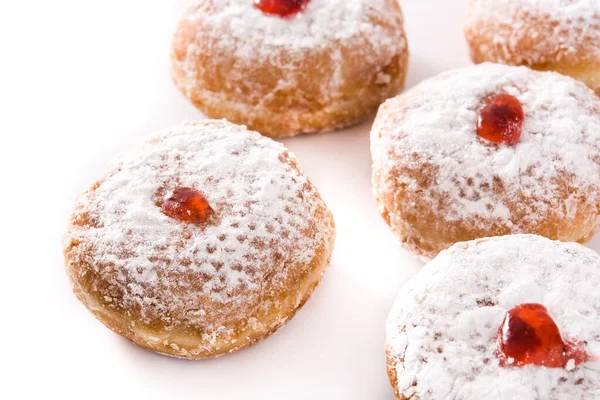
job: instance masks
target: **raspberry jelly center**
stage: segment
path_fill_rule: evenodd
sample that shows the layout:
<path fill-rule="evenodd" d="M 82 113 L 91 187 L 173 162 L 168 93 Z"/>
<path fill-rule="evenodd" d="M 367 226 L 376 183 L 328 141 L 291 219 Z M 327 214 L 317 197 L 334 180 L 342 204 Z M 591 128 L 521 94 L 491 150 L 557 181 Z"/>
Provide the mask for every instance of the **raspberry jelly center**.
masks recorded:
<path fill-rule="evenodd" d="M 182 221 L 196 223 L 204 223 L 214 212 L 204 195 L 196 189 L 188 187 L 177 187 L 162 205 L 162 210 L 164 214 L 172 218 Z"/>
<path fill-rule="evenodd" d="M 517 143 L 521 137 L 524 118 L 524 114 L 522 106 L 520 102 L 516 97 L 505 94 L 495 96 L 492 100 L 480 113 L 477 125 L 477 134 L 481 137 L 495 143 L 501 143 L 509 145 L 513 145 Z"/>
<path fill-rule="evenodd" d="M 261 10 L 266 14 L 275 15 L 285 18 L 290 17 L 296 14 L 304 9 L 310 0 L 255 0 L 254 3 L 255 7 Z"/>
<path fill-rule="evenodd" d="M 504 319 L 499 329 L 496 340 L 498 345 L 497 355 L 501 366 L 515 366 L 534 365 L 552 368 L 568 368 L 571 364 L 574 366 L 586 361 L 588 358 L 584 344 L 576 340 L 563 341 L 559 329 L 545 307 L 540 304 L 521 304 L 506 312 Z"/>

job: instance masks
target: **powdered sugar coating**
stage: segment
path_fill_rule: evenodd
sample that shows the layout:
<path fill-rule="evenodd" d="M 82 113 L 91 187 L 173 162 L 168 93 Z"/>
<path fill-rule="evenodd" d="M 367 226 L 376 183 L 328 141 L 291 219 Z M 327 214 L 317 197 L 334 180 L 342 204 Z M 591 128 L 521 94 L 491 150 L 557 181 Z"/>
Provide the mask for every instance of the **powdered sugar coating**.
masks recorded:
<path fill-rule="evenodd" d="M 227 34 L 220 38 L 220 46 L 229 47 L 237 58 L 254 60 L 271 56 L 273 47 L 285 47 L 298 50 L 325 47 L 328 42 L 349 39 L 361 32 L 376 45 L 393 45 L 392 38 L 382 34 L 382 28 L 371 24 L 367 17 L 371 13 L 380 13 L 386 9 L 387 0 L 358 0 L 354 1 L 338 0 L 311 0 L 301 12 L 288 19 L 264 13 L 254 6 L 254 0 L 224 0 L 220 1 L 200 0 L 189 0 L 183 17 L 191 21 L 196 20 L 206 24 L 208 29 L 215 34 L 226 32 Z"/>
<path fill-rule="evenodd" d="M 516 235 L 460 243 L 441 253 L 407 284 L 402 288 L 387 321 L 387 345 L 390 373 L 398 378 L 397 390 L 400 398 L 429 399 L 593 399 L 600 397 L 600 363 L 597 357 L 600 353 L 600 294 L 597 289 L 600 284 L 600 257 L 593 251 L 576 244 L 556 242 L 533 235 Z M 585 341 L 587 350 L 595 359 L 570 369 L 529 366 L 518 368 L 500 367 L 495 353 L 497 345 L 494 339 L 506 311 L 521 303 L 540 303 L 546 306 L 564 338 L 575 337 Z"/>
<path fill-rule="evenodd" d="M 241 323 L 258 324 L 256 320 L 246 320 L 260 309 L 269 309 L 278 305 L 261 300 L 265 296 L 287 290 L 290 279 L 309 272 L 318 250 L 326 254 L 334 235 L 333 221 L 323 201 L 297 165 L 294 157 L 280 144 L 225 121 L 204 121 L 199 123 L 187 123 L 152 138 L 134 150 L 123 155 L 111 166 L 103 179 L 79 198 L 65 242 L 68 268 L 75 276 L 75 281 L 93 274 L 92 292 L 106 300 L 104 306 L 127 310 L 128 315 L 137 315 L 139 324 L 167 326 L 167 330 L 192 328 L 204 335 L 226 335 Z M 182 223 L 163 214 L 159 206 L 178 185 L 201 190 L 216 213 L 205 225 Z"/>
<path fill-rule="evenodd" d="M 495 227 L 508 233 L 533 233 L 530 227 L 545 223 L 549 217 L 568 223 L 576 218 L 588 219 L 589 232 L 594 228 L 600 195 L 600 101 L 591 90 L 573 79 L 552 72 L 537 72 L 524 67 L 514 67 L 485 63 L 480 65 L 445 73 L 424 82 L 402 95 L 388 101 L 382 106 L 371 132 L 375 196 L 380 199 L 394 199 L 401 190 L 406 201 L 417 201 L 437 216 L 440 223 L 464 222 L 470 227 L 486 230 Z M 501 93 L 513 95 L 521 102 L 525 116 L 521 140 L 514 146 L 496 145 L 476 135 L 478 114 L 492 96 Z M 393 215 L 395 207 L 384 200 L 379 206 Z M 590 215 L 586 217 L 576 216 L 583 210 Z"/>
<path fill-rule="evenodd" d="M 476 47 L 476 54 L 484 54 L 493 55 L 494 61 L 512 64 L 525 64 L 530 65 L 566 61 L 570 64 L 600 60 L 600 0 L 470 0 L 467 24 L 467 36 Z"/>
<path fill-rule="evenodd" d="M 266 14 L 255 7 L 253 0 L 189 0 L 183 15 L 184 20 L 203 24 L 205 32 L 219 41 L 214 43 L 222 51 L 232 54 L 241 62 L 249 61 L 260 64 L 266 60 L 273 61 L 275 67 L 290 68 L 306 50 L 328 48 L 331 43 L 357 39 L 357 35 L 365 39 L 364 46 L 392 53 L 397 47 L 406 47 L 406 42 L 399 31 L 397 35 L 392 35 L 381 25 L 374 24 L 369 18 L 376 14 L 381 19 L 385 19 L 385 12 L 388 8 L 389 0 L 311 0 L 302 12 L 290 18 L 284 18 Z M 291 59 L 288 65 L 278 64 L 282 60 L 276 59 L 277 49 L 287 49 L 287 54 Z M 328 84 L 333 88 L 341 83 L 334 80 Z M 331 57 L 340 57 L 339 62 L 343 62 L 339 52 Z M 194 62 L 191 56 L 189 61 Z M 342 65 L 338 65 L 341 71 Z"/>
<path fill-rule="evenodd" d="M 191 0 L 188 5 L 177 27 L 172 51 L 173 77 L 179 89 L 209 116 L 220 114 L 230 120 L 243 123 L 272 136 L 287 136 L 301 132 L 329 130 L 356 122 L 371 112 L 384 100 L 396 94 L 403 85 L 407 61 L 407 42 L 404 34 L 402 14 L 396 0 L 311 0 L 303 11 L 289 18 L 268 15 L 255 7 L 253 0 Z"/>

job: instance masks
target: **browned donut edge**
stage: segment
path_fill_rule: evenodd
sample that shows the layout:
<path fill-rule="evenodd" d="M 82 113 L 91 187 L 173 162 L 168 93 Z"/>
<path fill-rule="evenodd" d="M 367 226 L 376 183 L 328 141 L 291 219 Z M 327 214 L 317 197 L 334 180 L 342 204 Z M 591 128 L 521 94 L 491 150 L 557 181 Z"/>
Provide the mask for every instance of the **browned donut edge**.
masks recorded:
<path fill-rule="evenodd" d="M 150 340 L 149 337 L 160 337 L 164 332 L 146 327 L 137 330 L 131 328 L 133 321 L 129 320 L 121 312 L 111 312 L 97 295 L 86 290 L 79 283 L 70 266 L 69 248 L 65 249 L 65 264 L 72 286 L 73 291 L 76 296 L 97 319 L 114 332 L 141 347 L 161 354 L 184 359 L 202 359 L 215 358 L 250 346 L 268 337 L 288 322 L 304 305 L 310 297 L 320 282 L 323 274 L 330 261 L 336 234 L 332 234 L 324 244 L 316 251 L 316 255 L 310 263 L 312 273 L 306 276 L 304 281 L 296 287 L 289 288 L 279 299 L 285 306 L 278 309 L 278 313 L 265 315 L 260 321 L 270 320 L 274 322 L 265 324 L 268 328 L 261 331 L 252 331 L 248 329 L 238 332 L 237 337 L 218 342 L 212 349 L 193 355 L 183 345 L 179 346 L 171 338 L 167 344 Z M 184 334 L 178 337 L 188 342 L 197 342 L 198 347 L 206 348 L 211 347 L 196 336 Z M 300 293 L 297 287 L 305 287 L 304 293 Z M 247 318 L 257 317 L 252 315 Z M 178 347 L 172 347 L 173 343 Z M 268 296 L 265 300 L 269 300 Z"/>
<path fill-rule="evenodd" d="M 556 37 L 561 35 L 560 22 L 547 15 L 531 15 L 524 10 L 513 16 L 513 22 L 524 24 L 525 28 L 516 31 L 513 25 L 509 25 L 500 21 L 489 21 L 477 20 L 467 25 L 464 30 L 472 61 L 476 63 L 492 62 L 516 66 L 527 66 L 533 69 L 543 71 L 554 71 L 574 78 L 583 82 L 600 96 L 600 59 L 597 54 L 597 42 L 593 32 L 598 32 L 599 26 L 590 27 L 590 33 L 585 34 L 574 51 L 568 50 L 556 39 L 555 46 L 550 46 L 548 38 Z M 505 39 L 499 41 L 498 37 Z"/>

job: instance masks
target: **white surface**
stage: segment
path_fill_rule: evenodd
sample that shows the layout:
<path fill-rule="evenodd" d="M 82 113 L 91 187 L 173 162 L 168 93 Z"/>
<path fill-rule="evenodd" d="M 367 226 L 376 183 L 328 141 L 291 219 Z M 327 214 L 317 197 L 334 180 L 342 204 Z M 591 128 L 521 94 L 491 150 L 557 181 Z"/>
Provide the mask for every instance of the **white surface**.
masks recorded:
<path fill-rule="evenodd" d="M 331 266 L 318 290 L 302 311 L 276 335 L 249 349 L 216 360 L 193 362 L 172 359 L 141 350 L 103 327 L 73 298 L 63 269 L 60 239 L 76 196 L 97 178 L 108 161 L 147 134 L 201 116 L 176 90 L 169 80 L 167 58 L 171 32 L 182 1 L 107 0 L 99 2 L 57 0 L 0 3 L 0 125 L 2 139 L 0 162 L 2 241 L 2 289 L 0 293 L 2 317 L 3 369 L 0 399 L 41 398 L 57 394 L 64 399 L 142 398 L 149 399 L 393 399 L 387 378 L 383 350 L 385 318 L 400 286 L 418 270 L 420 262 L 401 249 L 377 212 L 371 197 L 368 137 L 369 123 L 336 133 L 300 137 L 283 141 L 297 156 L 334 213 L 338 229 L 338 239 Z M 463 1 L 405 0 L 404 4 L 411 55 L 408 86 L 444 70 L 470 63 L 462 33 Z M 591 247 L 600 249 L 598 238 Z"/>

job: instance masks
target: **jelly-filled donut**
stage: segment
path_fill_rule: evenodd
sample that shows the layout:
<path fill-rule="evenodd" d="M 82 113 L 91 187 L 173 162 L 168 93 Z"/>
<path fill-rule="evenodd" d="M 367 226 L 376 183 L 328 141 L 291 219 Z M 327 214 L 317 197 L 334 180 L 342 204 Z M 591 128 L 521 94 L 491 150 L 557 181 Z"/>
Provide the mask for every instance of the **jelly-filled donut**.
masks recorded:
<path fill-rule="evenodd" d="M 486 63 L 445 73 L 424 82 L 404 94 L 382 104 L 371 133 L 374 194 L 381 214 L 406 247 L 427 259 L 455 243 L 485 237 L 519 233 L 538 234 L 552 239 L 585 242 L 598 230 L 600 211 L 600 99 L 580 81 L 552 72 L 538 72 L 527 68 Z"/>
<path fill-rule="evenodd" d="M 471 51 L 473 61 L 478 62 L 489 61 L 514 65 L 526 65 L 537 70 L 553 70 L 580 80 L 600 94 L 600 2 L 596 0 L 469 0 L 468 17 L 465 32 Z"/>
<path fill-rule="evenodd" d="M 193 359 L 216 357 L 250 345 L 273 333 L 290 319 L 306 302 L 318 284 L 331 255 L 335 235 L 333 218 L 316 189 L 303 174 L 294 156 L 278 143 L 226 121 L 204 121 L 185 124 L 153 137 L 109 167 L 105 175 L 78 199 L 65 239 L 64 250 L 67 271 L 77 297 L 106 326 L 140 346 L 170 356 Z"/>
<path fill-rule="evenodd" d="M 402 288 L 387 321 L 386 349 L 388 372 L 397 399 L 454 399 L 459 400 L 532 399 L 598 399 L 600 394 L 600 319 L 600 257 L 593 251 L 575 243 L 563 243 L 532 235 L 512 235 L 457 244 L 441 253 Z"/>
<path fill-rule="evenodd" d="M 177 86 L 203 113 L 212 118 L 225 118 L 273 137 L 291 136 L 300 133 L 332 130 L 356 123 L 375 111 L 384 100 L 397 94 L 404 85 L 408 59 L 408 48 L 403 26 L 403 16 L 397 0 L 192 0 L 177 26 L 171 52 L 172 76 Z"/>

